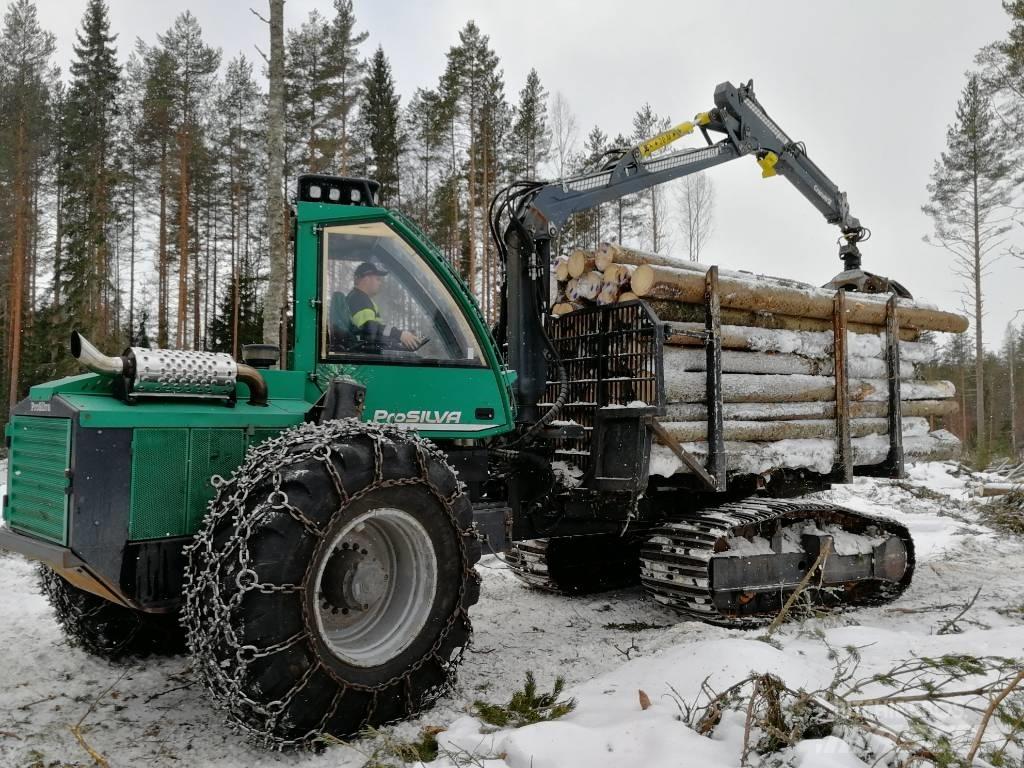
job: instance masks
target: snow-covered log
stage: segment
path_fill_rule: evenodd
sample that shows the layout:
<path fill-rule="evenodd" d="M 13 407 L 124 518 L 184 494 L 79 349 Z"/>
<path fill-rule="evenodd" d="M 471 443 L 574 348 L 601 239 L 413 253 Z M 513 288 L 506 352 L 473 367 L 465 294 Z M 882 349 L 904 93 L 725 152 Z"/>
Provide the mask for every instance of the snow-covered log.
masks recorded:
<path fill-rule="evenodd" d="M 612 282 L 604 282 L 596 300 L 597 305 L 604 305 L 613 304 L 618 301 L 621 290 L 620 286 L 616 283 Z"/>
<path fill-rule="evenodd" d="M 791 375 L 726 373 L 722 375 L 723 403 L 770 403 L 828 401 L 835 399 L 835 382 L 832 376 Z M 695 403 L 706 402 L 706 377 L 704 373 L 672 370 L 666 365 L 664 373 L 667 402 L 684 402 Z M 955 386 L 947 381 L 929 381 L 907 380 L 901 384 L 901 400 L 943 399 L 955 397 Z M 850 401 L 885 402 L 888 398 L 888 381 L 881 379 L 851 379 L 849 383 Z"/>
<path fill-rule="evenodd" d="M 567 257 L 561 256 L 556 260 L 554 267 L 554 273 L 557 281 L 560 283 L 567 281 L 570 277 L 569 270 L 569 261 Z"/>
<path fill-rule="evenodd" d="M 613 263 L 603 270 L 604 279 L 606 283 L 613 282 L 620 286 L 628 286 L 635 267 L 631 265 L 615 264 Z"/>
<path fill-rule="evenodd" d="M 808 469 L 823 474 L 830 472 L 836 460 L 836 441 L 831 439 L 796 439 L 763 443 L 755 442 L 726 442 L 728 472 L 738 474 L 761 474 L 781 469 Z M 921 460 L 936 461 L 955 458 L 960 455 L 960 440 L 944 429 L 924 434 L 904 434 L 904 454 L 907 461 Z M 856 466 L 874 465 L 885 461 L 889 451 L 889 441 L 887 435 L 871 435 L 852 439 L 853 461 Z M 651 475 L 665 476 L 688 471 L 668 447 L 655 444 L 652 448 L 649 471 Z M 681 446 L 703 463 L 707 460 L 707 442 L 687 442 Z"/>
<path fill-rule="evenodd" d="M 751 311 L 830 320 L 833 314 L 834 291 L 824 289 L 791 287 L 760 280 L 719 276 L 719 293 L 722 307 Z M 644 265 L 637 267 L 631 279 L 632 290 L 639 296 L 699 305 L 704 301 L 705 282 L 702 273 L 672 267 Z M 967 319 L 962 315 L 921 306 L 902 300 L 898 315 L 901 327 L 948 332 L 961 332 L 967 329 Z M 886 295 L 849 293 L 846 300 L 848 322 L 882 326 L 886 320 Z"/>
<path fill-rule="evenodd" d="M 810 358 L 786 353 L 725 350 L 721 356 L 721 370 L 725 373 L 834 375 L 834 361 L 830 358 Z M 706 371 L 706 354 L 703 348 L 665 346 L 664 351 L 665 368 L 682 371 Z M 879 358 L 852 356 L 848 358 L 849 376 L 863 378 L 881 378 L 888 376 L 886 361 Z M 915 365 L 901 360 L 900 375 L 904 380 L 915 376 Z"/>
<path fill-rule="evenodd" d="M 595 301 L 604 284 L 603 279 L 600 273 L 595 271 L 591 271 L 570 280 L 567 287 L 567 296 L 572 301 Z"/>
<path fill-rule="evenodd" d="M 815 402 L 749 403 L 724 403 L 723 416 L 725 420 L 747 421 L 797 420 L 808 419 L 835 419 L 835 401 Z M 955 399 L 901 401 L 901 410 L 904 418 L 914 417 L 951 416 L 958 412 L 959 404 Z M 707 407 L 701 403 L 669 403 L 662 419 L 666 421 L 698 421 L 707 419 Z M 886 418 L 888 411 L 888 402 L 854 402 L 850 404 L 850 418 Z"/>
<path fill-rule="evenodd" d="M 723 349 L 728 349 L 796 354 L 803 357 L 830 359 L 833 353 L 834 335 L 832 331 L 795 331 L 724 324 L 721 328 L 721 344 Z M 848 355 L 884 359 L 885 355 L 885 333 L 850 333 L 848 337 Z M 667 344 L 677 346 L 704 346 L 701 340 L 685 334 L 704 331 L 704 323 L 669 322 L 665 324 L 665 340 Z M 924 363 L 937 361 L 940 349 L 933 343 L 905 341 L 900 343 L 900 356 L 902 361 L 914 363 Z"/>
<path fill-rule="evenodd" d="M 597 269 L 604 271 L 612 264 L 616 264 L 636 266 L 645 265 L 665 266 L 705 275 L 710 265 L 683 258 L 677 258 L 672 256 L 652 253 L 611 243 L 601 243 L 595 254 Z M 779 286 L 802 288 L 814 288 L 810 283 L 779 277 L 757 274 L 749 271 L 729 270 L 719 268 L 719 275 L 738 279 L 755 280 Z"/>
<path fill-rule="evenodd" d="M 743 421 L 725 420 L 724 425 L 724 438 L 728 441 L 751 441 L 758 442 L 813 438 L 834 438 L 836 434 L 836 421 L 828 419 L 808 419 L 785 421 Z M 662 421 L 662 426 L 679 443 L 707 440 L 707 421 Z M 877 434 L 888 434 L 888 422 L 887 418 L 865 418 L 850 420 L 850 432 L 852 437 L 860 437 Z M 926 434 L 928 430 L 928 420 L 920 418 L 903 418 L 903 434 Z"/>
<path fill-rule="evenodd" d="M 740 326 L 755 328 L 788 330 L 798 332 L 832 332 L 832 319 L 805 317 L 797 317 L 763 311 L 750 311 L 738 309 L 722 308 L 720 312 L 720 322 L 725 325 Z M 640 297 L 645 299 L 660 320 L 681 323 L 696 323 L 704 327 L 704 308 L 702 304 L 690 304 Z M 863 323 L 849 322 L 846 327 L 850 333 L 863 334 L 879 334 L 879 326 Z M 920 331 L 914 328 L 900 327 L 900 339 L 904 341 L 916 341 L 920 336 Z"/>

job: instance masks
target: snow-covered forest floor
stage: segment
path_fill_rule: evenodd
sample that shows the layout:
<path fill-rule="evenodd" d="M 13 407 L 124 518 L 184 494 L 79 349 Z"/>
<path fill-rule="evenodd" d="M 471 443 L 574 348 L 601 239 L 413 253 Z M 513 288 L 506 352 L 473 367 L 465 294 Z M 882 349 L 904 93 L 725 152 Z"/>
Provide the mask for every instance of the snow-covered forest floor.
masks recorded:
<path fill-rule="evenodd" d="M 723 716 L 709 736 L 700 735 L 680 719 L 681 705 L 697 701 L 703 684 L 718 692 L 754 673 L 774 672 L 789 688 L 811 691 L 829 687 L 837 664 L 856 646 L 859 660 L 854 678 L 871 678 L 912 657 L 1024 657 L 1024 536 L 998 533 L 984 524 L 983 502 L 972 494 L 982 476 L 957 473 L 952 465 L 933 463 L 912 467 L 907 482 L 861 479 L 821 495 L 840 504 L 893 517 L 908 525 L 916 541 L 918 568 L 909 592 L 894 604 L 829 616 L 806 617 L 787 623 L 766 643 L 758 633 L 730 631 L 678 619 L 635 589 L 571 599 L 525 589 L 493 556 L 482 561 L 483 594 L 473 613 L 476 640 L 462 667 L 455 692 L 421 717 L 350 745 L 336 745 L 319 754 L 278 754 L 257 750 L 226 726 L 193 680 L 187 656 L 110 665 L 67 645 L 36 586 L 34 567 L 16 555 L 0 554 L 0 766 L 89 766 L 95 763 L 71 731 L 77 724 L 86 743 L 112 766 L 287 766 L 345 768 L 397 764 L 387 751 L 399 742 L 416 740 L 424 727 L 438 726 L 441 754 L 432 767 L 597 768 L 741 765 L 746 699 Z M 475 699 L 505 704 L 530 670 L 544 691 L 562 674 L 577 708 L 558 720 L 512 729 L 490 729 L 472 714 Z M 880 757 L 892 744 L 881 736 L 859 742 L 848 734 L 807 738 L 767 760 L 751 753 L 750 764 L 833 768 L 891 764 Z M 975 696 L 966 707 L 925 704 L 923 723 L 961 734 L 961 749 L 969 743 L 988 701 Z M 905 725 L 892 710 L 878 708 L 878 719 L 896 732 Z M 875 682 L 859 696 L 880 696 L 892 682 Z M 968 677 L 953 687 L 967 689 L 979 686 L 979 677 Z M 960 619 L 950 624 L 977 592 L 977 598 Z M 650 697 L 650 708 L 641 709 L 639 691 Z"/>

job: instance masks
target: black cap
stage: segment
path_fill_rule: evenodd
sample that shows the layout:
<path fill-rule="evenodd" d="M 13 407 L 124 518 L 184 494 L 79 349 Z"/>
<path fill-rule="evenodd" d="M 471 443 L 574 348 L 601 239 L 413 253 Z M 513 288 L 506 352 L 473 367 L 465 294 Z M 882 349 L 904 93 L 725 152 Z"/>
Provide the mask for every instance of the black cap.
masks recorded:
<path fill-rule="evenodd" d="M 382 269 L 372 262 L 363 262 L 355 269 L 354 278 L 357 280 L 369 275 L 387 276 L 388 272 Z"/>

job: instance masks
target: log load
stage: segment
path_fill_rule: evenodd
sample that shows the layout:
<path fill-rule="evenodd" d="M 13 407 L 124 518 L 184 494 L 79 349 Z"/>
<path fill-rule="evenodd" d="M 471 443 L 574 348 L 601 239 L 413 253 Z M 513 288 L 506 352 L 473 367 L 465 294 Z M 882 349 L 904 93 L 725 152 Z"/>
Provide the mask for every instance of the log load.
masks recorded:
<path fill-rule="evenodd" d="M 831 321 L 833 314 L 834 290 L 788 287 L 761 281 L 719 276 L 720 305 L 725 308 Z M 645 264 L 637 267 L 631 278 L 631 290 L 642 298 L 660 299 L 687 304 L 702 304 L 704 299 L 705 281 L 702 273 L 689 270 Z M 968 326 L 967 319 L 961 315 L 908 303 L 904 299 L 900 304 L 898 315 L 901 327 L 944 332 L 964 332 Z M 887 296 L 855 293 L 847 293 L 847 322 L 878 326 L 885 325 Z"/>
<path fill-rule="evenodd" d="M 574 250 L 568 259 L 567 266 L 569 276 L 576 278 L 589 272 L 594 271 L 596 262 L 594 255 L 582 250 Z"/>
<path fill-rule="evenodd" d="M 723 403 L 723 416 L 726 421 L 761 421 L 817 419 L 836 419 L 836 405 L 834 401 L 810 402 L 756 403 Z M 958 413 L 959 405 L 956 399 L 935 400 L 928 399 L 912 401 L 901 400 L 902 417 L 917 417 L 954 416 Z M 699 403 L 669 403 L 662 418 L 666 421 L 705 421 L 708 416 L 706 405 Z M 888 403 L 879 401 L 850 402 L 850 415 L 852 419 L 871 418 L 885 418 L 888 413 Z"/>
<path fill-rule="evenodd" d="M 834 361 L 830 358 L 814 358 L 782 353 L 724 350 L 721 357 L 722 373 L 834 375 Z M 703 348 L 665 346 L 664 351 L 664 363 L 666 369 L 690 372 L 707 371 L 707 358 Z M 882 378 L 888 375 L 885 359 L 872 357 L 850 356 L 848 364 L 849 376 L 863 378 Z M 915 364 L 901 360 L 900 379 L 911 379 L 915 377 Z"/>
<path fill-rule="evenodd" d="M 834 331 L 835 292 L 794 280 L 718 269 L 723 434 L 729 474 L 761 474 L 785 468 L 805 468 L 827 475 L 838 461 Z M 595 305 L 644 300 L 664 325 L 663 363 L 666 409 L 659 419 L 670 437 L 703 463 L 707 455 L 707 354 L 704 348 L 706 265 L 603 242 L 595 252 L 578 250 L 554 263 L 560 294 L 551 314 L 560 315 Z M 923 331 L 962 332 L 968 325 L 965 317 L 901 298 L 897 304 L 901 425 L 905 458 L 935 460 L 959 456 L 958 438 L 943 430 L 930 431 L 935 419 L 955 416 L 959 408 L 951 382 L 927 380 L 923 366 L 938 360 L 938 347 L 922 335 Z M 846 293 L 846 351 L 850 442 L 854 466 L 879 464 L 889 457 L 889 374 L 886 325 L 888 295 Z M 652 476 L 686 472 L 669 447 L 654 443 L 651 461 Z M 649 378 L 656 374 L 645 368 L 630 375 Z M 595 389 L 583 395 L 591 401 L 597 399 Z"/>
<path fill-rule="evenodd" d="M 821 474 L 829 474 L 836 461 L 836 441 L 831 439 L 795 439 L 763 443 L 736 441 L 726 441 L 727 464 L 729 473 L 759 475 L 782 469 L 808 469 Z M 960 454 L 960 441 L 948 431 L 938 430 L 921 435 L 905 433 L 903 444 L 905 457 L 909 460 L 936 461 L 957 458 Z M 884 435 L 871 435 L 851 439 L 854 466 L 877 465 L 885 460 L 889 450 L 888 437 Z M 690 472 L 667 446 L 655 444 L 651 450 L 650 475 L 669 476 L 678 472 Z M 688 442 L 680 445 L 703 464 L 707 458 L 707 442 Z"/>
<path fill-rule="evenodd" d="M 723 403 L 770 403 L 835 401 L 835 380 L 832 376 L 724 373 L 722 377 Z M 700 403 L 706 400 L 706 377 L 704 373 L 675 371 L 666 368 L 664 375 L 667 402 Z M 955 397 L 955 387 L 949 381 L 930 381 L 913 380 L 901 382 L 902 400 L 931 400 Z M 888 398 L 888 381 L 884 379 L 862 379 L 850 378 L 849 383 L 849 395 L 851 402 L 886 402 Z"/>
<path fill-rule="evenodd" d="M 791 331 L 734 325 L 723 325 L 720 329 L 721 345 L 723 349 L 784 353 L 819 359 L 831 359 L 833 352 L 834 333 L 831 329 L 824 331 Z M 848 353 L 852 356 L 885 359 L 885 334 L 874 329 L 869 333 L 850 333 L 848 337 Z M 687 334 L 703 332 L 705 328 L 704 323 L 683 323 L 671 322 L 665 324 L 665 342 L 670 345 L 703 347 L 703 341 Z M 900 345 L 901 360 L 914 363 L 929 363 L 938 361 L 939 350 L 936 344 L 910 341 L 902 341 Z"/>

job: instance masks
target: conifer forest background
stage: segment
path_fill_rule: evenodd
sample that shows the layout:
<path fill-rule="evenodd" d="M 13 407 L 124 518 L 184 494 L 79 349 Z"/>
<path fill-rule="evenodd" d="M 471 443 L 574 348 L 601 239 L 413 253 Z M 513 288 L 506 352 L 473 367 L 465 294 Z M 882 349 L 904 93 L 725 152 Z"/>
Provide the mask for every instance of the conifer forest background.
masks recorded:
<path fill-rule="evenodd" d="M 496 319 L 500 265 L 488 232 L 487 207 L 496 191 L 516 178 L 560 178 L 592 167 L 612 148 L 628 146 L 671 125 L 647 104 L 637 104 L 629 134 L 608 135 L 602 126 L 580 126 L 565 96 L 545 90 L 543 74 L 531 69 L 524 82 L 505 82 L 501 61 L 484 30 L 468 20 L 449 49 L 434 88 L 406 92 L 393 78 L 387 53 L 361 25 L 352 0 L 333 0 L 284 33 L 284 171 L 269 184 L 268 130 L 274 125 L 263 54 L 228 56 L 204 42 L 201 17 L 187 11 L 146 39 L 125 40 L 112 28 L 105 0 L 68 3 L 81 17 L 70 66 L 63 72 L 55 65 L 56 39 L 40 22 L 33 0 L 8 0 L 0 26 L 0 341 L 8 364 L 0 368 L 0 425 L 32 384 L 80 371 L 65 349 L 73 327 L 110 354 L 132 345 L 239 352 L 242 344 L 264 340 L 267 291 L 286 307 L 289 278 L 271 269 L 271 208 L 286 205 L 298 174 L 308 172 L 371 176 L 381 182 L 381 203 L 414 218 L 471 284 L 489 321 Z M 1008 243 L 1024 198 L 1024 0 L 1007 0 L 1008 34 L 980 51 L 949 121 L 946 150 L 936 160 L 923 208 L 935 226 L 926 238 L 949 255 L 941 264 L 961 277 L 972 331 L 946 340 L 936 377 L 955 381 L 963 407 L 946 426 L 964 438 L 972 460 L 984 463 L 992 456 L 1020 455 L 1024 438 L 1024 321 L 1002 328 L 983 328 L 985 273 L 993 258 L 1021 258 Z M 576 216 L 556 243 L 560 252 L 616 241 L 699 260 L 714 227 L 714 185 L 701 174 Z M 275 0 L 252 11 L 271 27 Z"/>

